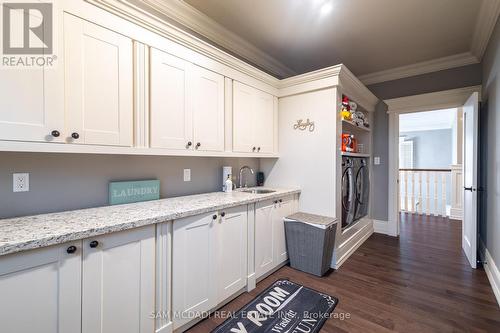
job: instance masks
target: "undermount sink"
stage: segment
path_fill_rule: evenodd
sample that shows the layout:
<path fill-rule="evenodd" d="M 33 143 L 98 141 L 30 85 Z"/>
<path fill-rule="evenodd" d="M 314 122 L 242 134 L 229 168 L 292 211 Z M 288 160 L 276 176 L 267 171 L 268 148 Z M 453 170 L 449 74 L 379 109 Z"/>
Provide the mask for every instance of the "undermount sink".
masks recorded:
<path fill-rule="evenodd" d="M 256 194 L 265 194 L 277 192 L 275 190 L 265 189 L 245 189 L 240 191 L 242 192 Z"/>

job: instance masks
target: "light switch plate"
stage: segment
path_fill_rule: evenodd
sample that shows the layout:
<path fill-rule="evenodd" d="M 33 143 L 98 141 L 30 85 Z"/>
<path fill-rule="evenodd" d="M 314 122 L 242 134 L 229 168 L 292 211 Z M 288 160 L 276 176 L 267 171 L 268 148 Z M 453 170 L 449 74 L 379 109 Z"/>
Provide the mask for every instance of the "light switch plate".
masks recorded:
<path fill-rule="evenodd" d="M 376 156 L 378 157 L 374 157 L 374 165 L 380 165 L 380 157 Z"/>
<path fill-rule="evenodd" d="M 187 182 L 191 181 L 191 169 L 184 169 L 183 176 L 184 181 Z"/>
<path fill-rule="evenodd" d="M 13 192 L 25 192 L 29 191 L 29 173 L 14 173 L 13 176 Z"/>

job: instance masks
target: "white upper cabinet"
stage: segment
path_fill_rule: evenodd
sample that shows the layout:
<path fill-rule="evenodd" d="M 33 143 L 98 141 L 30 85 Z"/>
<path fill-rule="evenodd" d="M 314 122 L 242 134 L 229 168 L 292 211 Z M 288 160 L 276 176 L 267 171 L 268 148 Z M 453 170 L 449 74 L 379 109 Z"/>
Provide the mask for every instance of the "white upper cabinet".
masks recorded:
<path fill-rule="evenodd" d="M 81 326 L 81 241 L 76 241 L 68 244 L 53 246 L 0 257 L 0 331 L 5 332 L 27 333 L 38 332 L 65 333 L 80 332 Z M 29 314 L 29 319 L 25 317 Z"/>
<path fill-rule="evenodd" d="M 133 61 L 132 40 L 124 36 L 68 14 L 64 15 L 64 46 L 65 68 L 65 101 L 66 125 L 65 138 L 72 143 L 78 143 L 102 145 L 131 146 L 133 139 Z"/>
<path fill-rule="evenodd" d="M 239 152 L 262 153 L 274 153 L 274 134 L 275 130 L 274 115 L 275 110 L 274 103 L 274 96 L 234 80 L 233 91 L 234 96 L 233 101 L 233 150 Z"/>
<path fill-rule="evenodd" d="M 0 140 L 55 142 L 63 141 L 62 133 L 64 125 L 63 101 L 59 87 L 62 86 L 62 72 L 57 66 L 53 67 L 45 66 L 43 67 L 15 68 L 1 68 L 0 73 Z M 22 33 L 21 29 L 11 29 L 11 40 L 23 40 L 23 36 L 16 36 L 16 33 Z"/>
<path fill-rule="evenodd" d="M 197 66 L 192 65 L 192 83 L 191 87 L 192 91 L 193 121 L 193 136 L 195 145 L 195 149 L 207 151 L 224 151 L 224 77 L 213 72 Z"/>
<path fill-rule="evenodd" d="M 189 100 L 188 71 L 189 63 L 183 60 L 153 48 L 152 47 L 150 55 L 150 106 L 151 146 L 156 148 L 187 149 L 192 145 L 192 114 L 190 111 Z"/>
<path fill-rule="evenodd" d="M 151 48 L 151 102 L 150 106 L 151 120 L 151 146 L 157 148 L 209 151 L 223 151 L 224 147 L 224 80 L 223 76 L 197 66 L 159 50 Z"/>
<path fill-rule="evenodd" d="M 82 318 L 82 333 L 138 333 L 154 331 L 154 320 L 149 317 L 155 308 L 155 225 L 140 228 L 87 239 L 83 241 Z"/>

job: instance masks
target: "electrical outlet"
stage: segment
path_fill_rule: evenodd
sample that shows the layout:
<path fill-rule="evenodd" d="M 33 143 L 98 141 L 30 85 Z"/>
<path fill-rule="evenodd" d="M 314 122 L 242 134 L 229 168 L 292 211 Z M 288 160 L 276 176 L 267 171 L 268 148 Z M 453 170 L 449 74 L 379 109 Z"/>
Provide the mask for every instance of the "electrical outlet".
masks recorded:
<path fill-rule="evenodd" d="M 184 181 L 187 182 L 191 181 L 191 169 L 184 169 L 183 176 Z"/>
<path fill-rule="evenodd" d="M 13 176 L 13 192 L 25 192 L 29 191 L 29 173 L 14 173 Z"/>
<path fill-rule="evenodd" d="M 374 165 L 380 165 L 380 157 L 374 157 Z"/>

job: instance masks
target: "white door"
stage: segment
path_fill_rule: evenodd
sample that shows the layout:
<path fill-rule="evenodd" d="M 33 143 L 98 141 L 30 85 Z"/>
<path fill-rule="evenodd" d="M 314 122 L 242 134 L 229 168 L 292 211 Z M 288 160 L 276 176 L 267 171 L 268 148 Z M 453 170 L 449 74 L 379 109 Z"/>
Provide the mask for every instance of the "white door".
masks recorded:
<path fill-rule="evenodd" d="M 196 150 L 211 151 L 224 151 L 224 78 L 223 76 L 192 64 L 191 69 L 191 75 L 192 81 L 190 85 L 192 92 L 191 96 L 193 108 L 193 142 Z"/>
<path fill-rule="evenodd" d="M 293 208 L 293 201 L 291 197 L 289 198 L 279 199 L 275 209 L 273 213 L 273 224 L 274 244 L 275 248 L 274 252 L 275 258 L 275 265 L 279 265 L 288 259 L 286 244 L 284 224 L 284 217 L 291 215 Z"/>
<path fill-rule="evenodd" d="M 64 127 L 63 98 L 58 83 L 62 81 L 59 75 L 62 71 L 56 66 L 52 67 L 45 67 L 15 68 L 10 69 L 5 67 L 0 70 L 0 140 L 34 141 L 51 142 L 62 142 Z M 11 29 L 11 40 L 23 40 L 23 36 L 16 33 L 22 33 L 22 29 Z M 22 20 L 22 11 L 11 11 L 12 20 Z"/>
<path fill-rule="evenodd" d="M 183 60 L 156 49 L 152 48 L 150 58 L 150 106 L 151 146 L 157 148 L 179 149 L 184 150 L 193 148 L 192 125 L 192 108 L 189 104 L 190 99 L 189 74 L 189 63 Z"/>
<path fill-rule="evenodd" d="M 137 229 L 130 230 L 83 240 L 82 314 L 82 333 L 131 333 L 154 332 L 154 321 L 149 317 L 155 308 L 155 226 L 148 226 Z"/>
<path fill-rule="evenodd" d="M 256 278 L 260 277 L 275 267 L 275 262 L 274 260 L 275 256 L 273 251 L 274 247 L 273 216 L 273 212 L 275 208 L 275 205 L 273 201 L 264 201 L 266 202 L 257 203 L 255 211 L 255 270 Z"/>
<path fill-rule="evenodd" d="M 222 211 L 219 220 L 217 228 L 217 267 L 218 293 L 217 297 L 219 302 L 223 301 L 245 286 L 247 281 L 247 205 L 236 207 Z"/>
<path fill-rule="evenodd" d="M 472 267 L 476 269 L 477 239 L 477 195 L 478 185 L 477 183 L 478 175 L 477 171 L 478 165 L 478 104 L 479 96 L 477 92 L 474 92 L 463 106 L 463 129 L 464 133 L 463 138 L 464 142 L 463 161 L 463 177 L 464 193 L 462 237 L 462 247 Z"/>
<path fill-rule="evenodd" d="M 69 142 L 102 145 L 131 146 L 133 138 L 133 61 L 132 40 L 124 36 L 66 13 L 64 19 L 65 84 L 66 88 L 65 99 L 65 109 L 67 122 L 65 139 Z"/>
<path fill-rule="evenodd" d="M 254 113 L 255 111 L 256 89 L 235 81 L 234 80 L 233 87 L 233 151 L 238 152 L 256 152 L 257 143 L 254 140 L 254 120 L 256 116 Z"/>
<path fill-rule="evenodd" d="M 36 332 L 67 333 L 80 332 L 81 320 L 81 241 L 64 244 L 0 257 L 0 332 L 29 333 Z"/>
<path fill-rule="evenodd" d="M 217 268 L 215 227 L 218 217 L 217 213 L 210 213 L 201 215 L 189 217 L 174 221 L 173 226 L 173 255 L 172 270 L 173 274 L 172 287 L 172 305 L 174 328 L 178 328 L 193 319 L 193 314 L 208 311 L 217 304 L 217 285 L 215 274 L 219 267 Z"/>
<path fill-rule="evenodd" d="M 256 96 L 254 113 L 255 111 L 254 124 L 254 140 L 257 147 L 257 152 L 264 153 L 272 153 L 274 149 L 274 97 L 267 93 L 258 91 Z"/>

